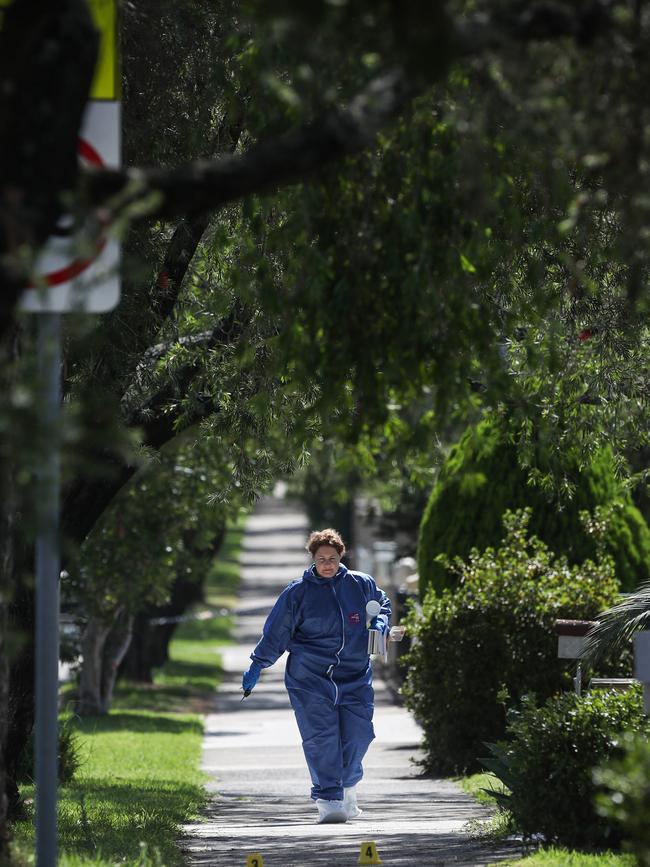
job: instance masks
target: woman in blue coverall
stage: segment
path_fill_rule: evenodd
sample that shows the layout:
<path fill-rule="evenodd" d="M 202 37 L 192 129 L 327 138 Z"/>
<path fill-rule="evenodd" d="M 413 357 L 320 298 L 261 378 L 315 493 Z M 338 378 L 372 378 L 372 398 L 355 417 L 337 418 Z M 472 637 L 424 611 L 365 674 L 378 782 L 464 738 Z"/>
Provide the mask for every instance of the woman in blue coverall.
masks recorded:
<path fill-rule="evenodd" d="M 245 691 L 253 690 L 262 669 L 274 664 L 286 649 L 289 653 L 285 673 L 285 683 L 296 718 L 312 783 L 311 796 L 318 808 L 319 822 L 342 822 L 359 815 L 355 786 L 363 776 L 362 761 L 374 734 L 372 722 L 374 703 L 371 665 L 367 650 L 366 605 L 370 600 L 379 601 L 382 610 L 369 624 L 385 633 L 389 628 L 391 612 L 389 599 L 369 575 L 349 570 L 340 560 L 346 549 L 340 535 L 333 528 L 311 533 L 306 546 L 313 559 L 312 565 L 281 592 L 264 625 L 263 635 L 251 655 L 252 663 L 243 676 L 242 685 Z"/>

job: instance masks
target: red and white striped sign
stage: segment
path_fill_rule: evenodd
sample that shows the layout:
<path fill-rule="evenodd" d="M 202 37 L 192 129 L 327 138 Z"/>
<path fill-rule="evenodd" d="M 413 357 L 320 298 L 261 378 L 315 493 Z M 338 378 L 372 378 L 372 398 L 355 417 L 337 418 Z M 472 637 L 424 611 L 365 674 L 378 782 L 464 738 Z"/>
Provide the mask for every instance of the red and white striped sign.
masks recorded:
<path fill-rule="evenodd" d="M 20 307 L 25 312 L 104 312 L 113 308 L 119 300 L 120 290 L 119 266 L 120 262 L 120 243 L 110 235 L 110 227 L 104 227 L 92 238 L 84 237 L 84 232 L 75 231 L 72 218 L 64 214 L 55 231 L 37 258 L 32 279 L 21 300 Z M 120 103 L 116 101 L 90 101 L 86 108 L 78 146 L 79 161 L 82 165 L 97 167 L 120 167 Z"/>

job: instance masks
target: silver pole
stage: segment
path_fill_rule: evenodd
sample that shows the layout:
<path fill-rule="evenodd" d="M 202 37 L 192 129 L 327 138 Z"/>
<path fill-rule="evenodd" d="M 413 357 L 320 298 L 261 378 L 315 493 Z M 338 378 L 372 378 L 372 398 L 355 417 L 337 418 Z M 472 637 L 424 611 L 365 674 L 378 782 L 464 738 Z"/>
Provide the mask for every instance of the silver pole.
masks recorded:
<path fill-rule="evenodd" d="M 582 684 L 582 664 L 580 658 L 577 663 L 577 667 L 576 674 L 574 678 L 574 691 L 577 696 L 581 696 Z"/>
<path fill-rule="evenodd" d="M 36 851 L 38 867 L 57 867 L 57 801 L 59 598 L 60 555 L 59 550 L 59 497 L 60 477 L 59 432 L 61 397 L 60 371 L 61 363 L 61 314 L 38 314 L 38 398 L 41 444 L 40 464 L 37 475 L 36 605 L 35 726 L 36 826 Z"/>

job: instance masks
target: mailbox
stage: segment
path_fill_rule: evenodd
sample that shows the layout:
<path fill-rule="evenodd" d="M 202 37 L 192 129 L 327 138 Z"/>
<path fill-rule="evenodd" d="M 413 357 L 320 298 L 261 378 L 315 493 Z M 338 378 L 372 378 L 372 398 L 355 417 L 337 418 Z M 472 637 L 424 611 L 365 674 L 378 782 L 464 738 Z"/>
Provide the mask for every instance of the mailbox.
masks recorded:
<path fill-rule="evenodd" d="M 575 693 L 579 696 L 582 690 L 582 671 L 581 658 L 586 646 L 586 636 L 592 628 L 597 625 L 598 621 L 568 620 L 556 620 L 554 624 L 556 633 L 558 637 L 558 657 L 564 659 L 578 659 L 576 673 L 573 679 Z"/>
<path fill-rule="evenodd" d="M 599 621 L 569 620 L 555 620 L 555 630 L 558 637 L 558 657 L 564 659 L 579 659 L 585 648 L 585 638 L 587 634 Z"/>

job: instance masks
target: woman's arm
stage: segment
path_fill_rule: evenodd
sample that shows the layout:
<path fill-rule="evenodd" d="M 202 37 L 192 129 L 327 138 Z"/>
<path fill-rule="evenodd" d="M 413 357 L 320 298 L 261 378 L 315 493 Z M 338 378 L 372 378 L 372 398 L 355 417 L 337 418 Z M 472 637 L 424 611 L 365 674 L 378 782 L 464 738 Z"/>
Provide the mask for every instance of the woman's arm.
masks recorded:
<path fill-rule="evenodd" d="M 263 628 L 263 634 L 251 655 L 251 659 L 263 669 L 273 665 L 285 651 L 293 633 L 296 616 L 297 600 L 296 586 L 300 582 L 292 582 L 281 593 L 268 616 Z"/>

